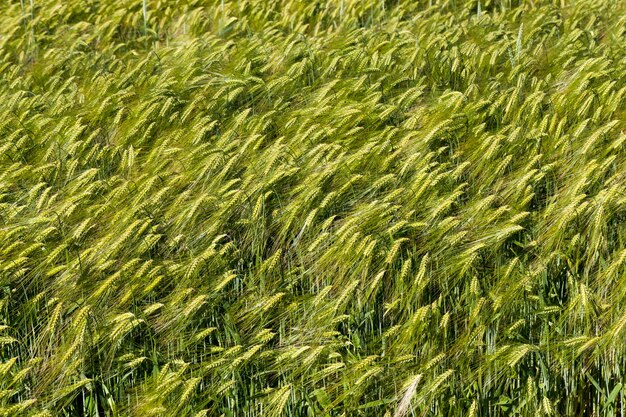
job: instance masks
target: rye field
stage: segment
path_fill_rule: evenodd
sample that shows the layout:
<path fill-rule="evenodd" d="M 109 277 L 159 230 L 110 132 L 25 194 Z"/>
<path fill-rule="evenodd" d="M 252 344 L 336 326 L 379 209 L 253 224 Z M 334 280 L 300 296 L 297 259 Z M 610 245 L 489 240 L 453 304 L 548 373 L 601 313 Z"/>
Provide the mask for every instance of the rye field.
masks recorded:
<path fill-rule="evenodd" d="M 626 2 L 615 0 L 5 0 L 0 3 L 0 417 L 219 417 L 626 416 L 626 132 Z"/>

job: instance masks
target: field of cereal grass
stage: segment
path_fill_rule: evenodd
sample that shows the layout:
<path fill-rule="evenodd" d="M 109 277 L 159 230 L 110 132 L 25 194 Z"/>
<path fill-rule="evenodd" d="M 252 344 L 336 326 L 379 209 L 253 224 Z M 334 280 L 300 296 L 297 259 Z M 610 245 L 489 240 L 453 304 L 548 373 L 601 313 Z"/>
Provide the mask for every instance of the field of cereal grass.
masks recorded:
<path fill-rule="evenodd" d="M 281 416 L 624 416 L 626 355 L 626 2 L 611 0 L 311 0 L 118 0 L 6 0 L 0 4 L 0 417 Z"/>

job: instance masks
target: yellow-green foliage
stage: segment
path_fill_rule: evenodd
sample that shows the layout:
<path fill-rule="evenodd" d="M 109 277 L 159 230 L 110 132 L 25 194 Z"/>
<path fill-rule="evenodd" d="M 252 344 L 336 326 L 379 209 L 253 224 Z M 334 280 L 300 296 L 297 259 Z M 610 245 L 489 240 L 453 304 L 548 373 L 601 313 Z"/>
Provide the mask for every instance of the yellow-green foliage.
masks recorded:
<path fill-rule="evenodd" d="M 4 0 L 0 2 L 0 416 L 447 416 L 624 415 L 623 375 L 626 370 L 626 2 L 619 0 Z"/>

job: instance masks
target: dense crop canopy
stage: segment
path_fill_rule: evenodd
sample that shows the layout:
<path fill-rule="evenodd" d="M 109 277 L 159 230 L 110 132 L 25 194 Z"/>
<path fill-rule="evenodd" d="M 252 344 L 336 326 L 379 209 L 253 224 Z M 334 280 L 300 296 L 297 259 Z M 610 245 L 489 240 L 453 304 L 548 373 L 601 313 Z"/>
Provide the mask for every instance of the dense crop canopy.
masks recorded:
<path fill-rule="evenodd" d="M 0 2 L 0 416 L 308 416 L 623 416 L 626 405 L 622 387 L 626 359 L 626 2 L 614 0 L 210 0 L 33 0 Z"/>

